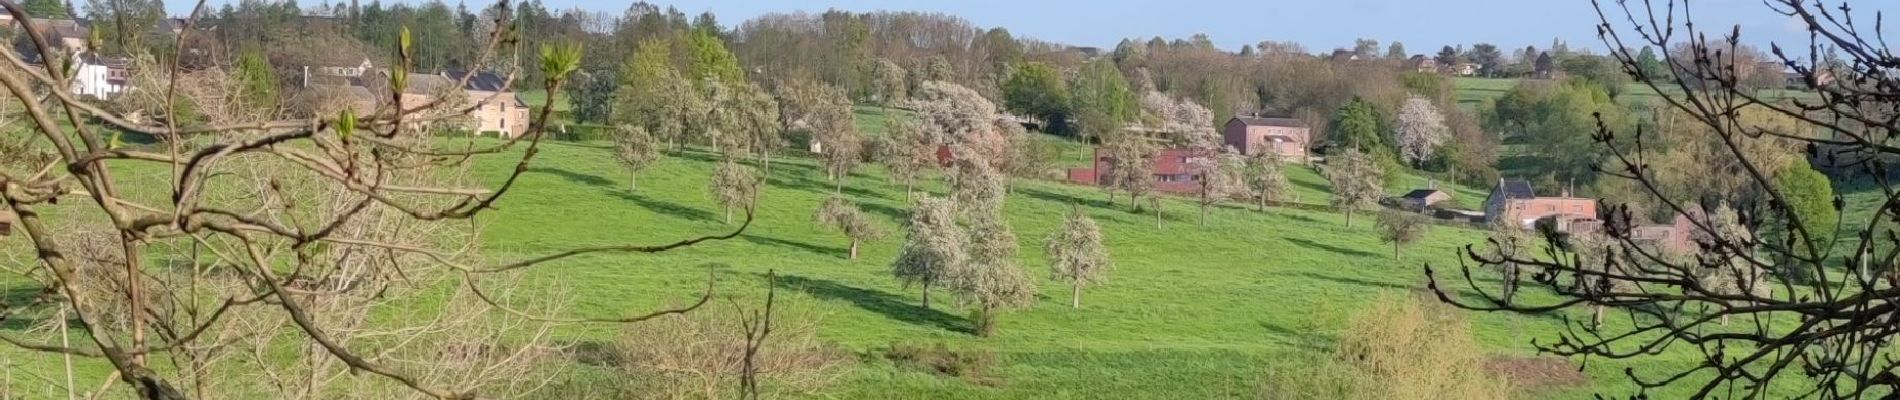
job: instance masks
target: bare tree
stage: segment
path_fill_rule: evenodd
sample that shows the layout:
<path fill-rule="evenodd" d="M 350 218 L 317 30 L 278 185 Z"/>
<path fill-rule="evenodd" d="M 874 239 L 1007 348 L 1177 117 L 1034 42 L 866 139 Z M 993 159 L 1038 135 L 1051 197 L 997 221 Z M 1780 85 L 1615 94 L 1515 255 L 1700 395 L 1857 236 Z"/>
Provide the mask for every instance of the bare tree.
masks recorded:
<path fill-rule="evenodd" d="M 1107 273 L 1114 268 L 1103 240 L 1102 234 L 1096 223 L 1078 206 L 1070 214 L 1061 228 L 1051 234 L 1045 243 L 1045 252 L 1049 260 L 1052 278 L 1069 282 L 1072 287 L 1072 308 L 1079 308 L 1081 291 L 1085 286 L 1096 285 L 1105 281 Z"/>
<path fill-rule="evenodd" d="M 1332 195 L 1331 204 L 1346 214 L 1346 226 L 1351 227 L 1355 211 L 1373 207 L 1383 195 L 1383 171 L 1367 155 L 1356 150 L 1348 150 L 1343 153 L 1328 158 L 1322 172 L 1331 185 Z"/>
<path fill-rule="evenodd" d="M 1423 237 L 1431 224 L 1421 215 L 1393 209 L 1388 209 L 1381 213 L 1377 222 L 1381 241 L 1392 244 L 1394 260 L 1399 259 L 1401 247 L 1416 241 Z"/>
<path fill-rule="evenodd" d="M 814 216 L 814 220 L 823 227 L 841 232 L 850 240 L 848 259 L 855 260 L 858 256 L 860 242 L 878 240 L 885 235 L 885 231 L 864 214 L 855 203 L 845 198 L 834 195 L 826 200 Z"/>
<path fill-rule="evenodd" d="M 11 152 L 0 171 L 0 208 L 17 215 L 22 237 L 36 255 L 30 264 L 4 266 L 50 295 L 0 309 L 0 318 L 34 312 L 70 314 L 78 340 L 64 342 L 7 334 L 0 341 L 28 351 L 101 360 L 114 372 L 105 384 L 123 383 L 142 399 L 238 397 L 467 398 L 529 394 L 559 371 L 537 363 L 561 355 L 548 339 L 547 325 L 579 322 L 628 323 L 696 309 L 699 304 L 620 318 L 559 318 L 560 296 L 522 296 L 507 288 L 515 272 L 581 255 L 655 253 L 738 236 L 749 223 L 729 233 L 657 245 L 621 244 L 581 248 L 489 265 L 475 255 L 470 221 L 489 210 L 524 177 L 544 137 L 550 109 L 540 110 L 525 134 L 498 142 L 447 144 L 409 128 L 451 118 L 488 105 L 494 98 L 470 99 L 465 107 L 404 98 L 413 45 L 404 31 L 388 83 L 390 101 L 367 113 L 353 110 L 307 119 L 181 125 L 179 69 L 162 85 L 144 89 L 166 94 L 161 118 L 137 119 L 77 98 L 66 90 L 68 58 L 38 35 L 25 35 L 46 62 L 32 67 L 11 50 L 1 50 L 0 86 L 32 124 L 32 129 L 0 131 L 0 137 L 38 136 L 28 144 L 56 156 L 17 161 Z M 578 45 L 542 48 L 543 85 L 555 96 L 581 59 Z M 515 166 L 498 182 L 484 188 L 465 174 L 471 160 L 497 158 Z M 506 29 L 496 29 L 471 65 L 479 70 L 508 44 Z M 165 140 L 151 147 L 123 146 L 115 131 L 135 132 Z M 0 2 L 16 21 L 33 19 L 14 2 Z M 181 31 L 189 37 L 199 16 L 195 12 Z M 161 176 L 133 187 L 130 176 Z M 509 19 L 505 2 L 497 19 Z"/>
<path fill-rule="evenodd" d="M 616 127 L 615 144 L 615 157 L 629 173 L 629 192 L 637 191 L 638 172 L 659 160 L 660 145 L 645 128 L 633 125 L 621 125 Z"/>
<path fill-rule="evenodd" d="M 1592 136 L 1601 151 L 1598 172 L 1606 178 L 1627 181 L 1653 196 L 1654 208 L 1684 216 L 1696 236 L 1693 255 L 1673 257 L 1633 234 L 1629 207 L 1610 203 L 1601 241 L 1560 241 L 1550 236 L 1543 251 L 1516 255 L 1468 253 L 1458 269 L 1465 273 L 1462 285 L 1478 294 L 1477 299 L 1454 300 L 1433 266 L 1425 270 L 1441 300 L 1466 309 L 1546 314 L 1578 305 L 1606 308 L 1628 315 L 1602 327 L 1573 323 L 1553 340 L 1535 341 L 1540 351 L 1577 358 L 1640 359 L 1689 353 L 1700 362 L 1628 371 L 1639 397 L 1664 385 L 1690 388 L 1687 398 L 1761 398 L 1781 395 L 1831 399 L 1887 396 L 1900 390 L 1895 361 L 1888 353 L 1896 333 L 1891 318 L 1900 289 L 1891 278 L 1900 247 L 1885 230 L 1900 196 L 1890 181 L 1891 160 L 1900 150 L 1892 145 L 1900 118 L 1893 93 L 1900 85 L 1891 66 L 1895 61 L 1879 33 L 1846 4 L 1784 0 L 1764 1 L 1765 9 L 1797 23 L 1809 33 L 1804 53 L 1789 52 L 1780 43 L 1770 48 L 1783 67 L 1793 69 L 1812 99 L 1768 100 L 1748 86 L 1749 73 L 1732 60 L 1741 46 L 1739 28 L 1711 36 L 1695 29 L 1689 2 L 1663 1 L 1597 3 L 1600 36 L 1624 70 L 1661 95 L 1657 101 L 1708 128 L 1700 134 L 1715 140 L 1739 170 L 1716 172 L 1741 176 L 1748 195 L 1730 202 L 1743 229 L 1736 229 L 1720 215 L 1696 215 L 1698 200 L 1671 195 L 1658 182 L 1659 171 L 1647 161 L 1654 137 L 1647 132 L 1618 132 L 1601 126 Z M 1830 224 L 1808 223 L 1844 206 L 1841 198 L 1819 209 L 1794 207 L 1790 199 L 1804 194 L 1779 186 L 1747 148 L 1761 140 L 1789 140 L 1808 147 L 1811 159 L 1844 173 L 1866 173 L 1878 210 L 1849 221 Z M 1554 295 L 1536 303 L 1498 301 L 1470 271 L 1509 262 L 1539 269 L 1535 283 Z M 1745 108 L 1776 114 L 1816 127 L 1819 134 L 1794 133 L 1744 116 Z M 1666 68 L 1641 68 L 1636 50 L 1641 47 L 1682 49 L 1666 52 Z M 1759 269 L 1771 290 L 1731 290 L 1724 281 L 1748 282 Z M 1763 226 L 1787 230 L 1785 237 L 1759 238 L 1750 233 Z M 1826 67 L 1828 54 L 1839 54 L 1838 68 Z M 1717 326 L 1730 317 L 1744 321 L 1738 326 Z"/>
<path fill-rule="evenodd" d="M 949 200 L 927 196 L 918 200 L 911 213 L 905 242 L 892 266 L 893 274 L 907 286 L 914 283 L 922 285 L 922 306 L 929 308 L 931 287 L 955 278 L 953 274 L 967 259 L 968 238 L 956 222 L 956 208 Z"/>

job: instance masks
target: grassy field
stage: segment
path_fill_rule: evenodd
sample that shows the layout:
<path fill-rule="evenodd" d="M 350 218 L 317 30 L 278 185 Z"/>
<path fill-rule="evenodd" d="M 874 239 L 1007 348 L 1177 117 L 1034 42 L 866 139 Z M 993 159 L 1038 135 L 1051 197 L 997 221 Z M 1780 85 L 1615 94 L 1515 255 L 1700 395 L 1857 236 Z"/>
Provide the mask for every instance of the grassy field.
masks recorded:
<path fill-rule="evenodd" d="M 1341 329 L 1341 319 L 1383 293 L 1415 293 L 1424 287 L 1421 265 L 1456 266 L 1457 248 L 1483 240 L 1483 232 L 1439 226 L 1395 260 L 1390 246 L 1379 242 L 1368 216 L 1349 228 L 1338 213 L 1275 209 L 1262 213 L 1237 205 L 1219 207 L 1206 226 L 1196 224 L 1196 208 L 1187 199 L 1168 200 L 1165 226 L 1157 227 L 1153 216 L 1106 204 L 1100 190 L 1053 182 L 1018 181 L 1006 206 L 1008 220 L 1021 242 L 1019 259 L 1044 292 L 1033 307 L 1003 316 L 1000 336 L 982 339 L 969 334 L 966 308 L 952 305 L 921 308 L 916 288 L 905 288 L 888 273 L 899 239 L 867 244 L 859 261 L 845 260 L 845 239 L 811 224 L 811 214 L 832 190 L 810 158 L 792 157 L 774 164 L 755 225 L 738 238 L 650 256 L 616 255 L 583 256 L 534 268 L 520 282 L 531 289 L 573 296 L 570 315 L 616 318 L 694 299 L 710 267 L 720 279 L 721 293 L 746 301 L 760 298 L 766 271 L 779 273 L 782 302 L 819 311 L 822 339 L 861 356 L 840 382 L 814 395 L 820 398 L 945 398 L 996 399 L 1251 397 L 1264 370 L 1328 351 Z M 626 173 L 615 164 L 606 143 L 548 143 L 516 190 L 482 218 L 481 254 L 493 260 L 513 260 L 579 246 L 663 242 L 731 230 L 705 192 L 714 156 L 690 151 L 667 158 L 641 174 L 640 191 L 628 191 Z M 1085 291 L 1082 309 L 1069 309 L 1066 287 L 1046 278 L 1042 241 L 1076 204 L 1100 222 L 1117 265 L 1107 285 Z M 977 384 L 906 368 L 880 358 L 881 349 L 906 342 L 994 352 L 1000 360 L 994 383 Z M 1561 327 L 1559 317 L 1467 313 L 1486 354 L 1503 357 L 1534 357 L 1528 339 L 1554 340 Z M 1584 399 L 1596 393 L 1633 394 L 1621 370 L 1690 366 L 1695 360 L 1681 353 L 1640 361 L 1594 360 L 1584 368 L 1591 384 L 1522 393 L 1523 398 Z M 876 167 L 865 167 L 844 191 L 888 229 L 897 230 L 908 209 L 903 186 L 890 184 Z M 0 364 L 23 370 L 53 371 L 59 358 L 0 346 Z M 1301 202 L 1324 204 L 1328 186 L 1313 170 L 1301 167 L 1290 174 Z M 592 325 L 565 329 L 560 338 L 578 343 L 611 342 L 618 333 L 616 327 Z M 570 384 L 584 387 L 618 380 L 611 368 L 582 364 L 575 368 Z M 484 161 L 474 171 L 487 182 L 501 179 L 513 164 Z M 107 370 L 91 362 L 82 365 L 83 382 L 99 382 Z M 1460 200 L 1472 205 L 1483 199 L 1479 189 L 1453 188 Z M 1665 390 L 1650 395 L 1667 399 L 1684 394 Z M 1407 177 L 1406 186 L 1423 186 L 1423 178 Z M 1065 154 L 1087 149 L 1069 141 Z"/>

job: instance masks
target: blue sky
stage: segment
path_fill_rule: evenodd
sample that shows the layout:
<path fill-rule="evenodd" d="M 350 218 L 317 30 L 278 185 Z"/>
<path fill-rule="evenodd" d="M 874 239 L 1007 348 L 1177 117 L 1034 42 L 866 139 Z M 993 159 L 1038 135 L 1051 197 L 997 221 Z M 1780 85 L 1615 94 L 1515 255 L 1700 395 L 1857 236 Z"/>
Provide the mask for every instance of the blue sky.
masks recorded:
<path fill-rule="evenodd" d="M 1588 0 L 1176 0 L 1147 1 L 1115 0 L 910 0 L 648 0 L 662 6 L 674 6 L 690 14 L 711 10 L 729 27 L 763 13 L 800 11 L 819 12 L 834 8 L 854 11 L 889 10 L 937 11 L 958 15 L 984 27 L 1003 26 L 1018 35 L 1083 46 L 1111 47 L 1122 38 L 1160 36 L 1174 39 L 1205 32 L 1220 48 L 1236 49 L 1241 45 L 1269 39 L 1296 41 L 1316 52 L 1352 45 L 1354 38 L 1367 37 L 1385 42 L 1403 41 L 1411 53 L 1434 51 L 1442 45 L 1490 42 L 1506 48 L 1547 47 L 1553 38 L 1564 38 L 1572 48 L 1603 48 L 1595 35 L 1596 13 Z M 1745 42 L 1764 46 L 1769 40 L 1805 48 L 1806 36 L 1791 19 L 1774 13 L 1757 0 L 1694 0 L 1691 5 L 1699 26 L 1725 33 L 1734 25 L 1741 24 Z M 543 0 L 551 9 L 578 7 L 616 13 L 623 11 L 629 0 Z M 1873 10 L 1900 11 L 1900 1 L 1855 0 L 1856 12 L 1868 12 L 1864 19 L 1871 20 Z M 185 0 L 168 1 L 177 13 L 190 6 Z M 447 2 L 467 1 L 472 9 L 485 0 L 443 0 Z M 323 0 L 302 0 L 306 6 Z M 227 0 L 211 0 L 214 5 Z"/>

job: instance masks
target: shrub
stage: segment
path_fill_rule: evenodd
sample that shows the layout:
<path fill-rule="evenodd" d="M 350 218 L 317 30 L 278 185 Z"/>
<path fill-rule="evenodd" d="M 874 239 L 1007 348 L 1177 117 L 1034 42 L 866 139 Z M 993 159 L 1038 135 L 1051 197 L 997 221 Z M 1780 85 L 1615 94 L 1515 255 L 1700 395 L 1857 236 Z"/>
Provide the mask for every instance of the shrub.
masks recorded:
<path fill-rule="evenodd" d="M 746 332 L 741 323 L 749 312 L 725 307 L 708 307 L 688 314 L 675 314 L 631 325 L 624 331 L 616 346 L 616 357 L 600 357 L 618 364 L 626 380 L 625 393 L 631 398 L 683 398 L 716 399 L 737 397 L 746 344 Z M 839 378 L 850 358 L 849 353 L 817 340 L 818 317 L 810 311 L 785 307 L 781 304 L 772 317 L 772 330 L 756 357 L 763 395 L 773 397 L 812 392 L 823 388 Z"/>
<path fill-rule="evenodd" d="M 1384 295 L 1376 298 L 1367 309 L 1356 313 L 1350 318 L 1331 356 L 1275 365 L 1264 375 L 1256 397 L 1263 399 L 1383 398 L 1388 399 L 1501 399 L 1511 397 L 1511 386 L 1486 368 L 1486 358 L 1481 347 L 1472 336 L 1467 321 L 1442 306 L 1403 295 Z"/>
<path fill-rule="evenodd" d="M 941 343 L 926 345 L 898 343 L 892 345 L 884 351 L 883 357 L 901 367 L 941 376 L 960 378 L 971 383 L 994 386 L 999 383 L 999 379 L 992 374 L 997 363 L 994 353 L 981 350 L 953 350 Z"/>

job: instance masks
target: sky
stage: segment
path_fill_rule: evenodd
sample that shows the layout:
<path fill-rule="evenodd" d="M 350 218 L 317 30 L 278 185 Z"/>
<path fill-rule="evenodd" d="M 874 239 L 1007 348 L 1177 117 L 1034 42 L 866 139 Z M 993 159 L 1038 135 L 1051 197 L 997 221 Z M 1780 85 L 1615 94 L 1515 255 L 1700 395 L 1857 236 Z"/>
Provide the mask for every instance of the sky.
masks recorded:
<path fill-rule="evenodd" d="M 981 27 L 1003 27 L 1016 35 L 1072 45 L 1111 48 L 1123 38 L 1184 38 L 1199 33 L 1207 34 L 1217 46 L 1231 50 L 1264 40 L 1295 41 L 1316 53 L 1353 45 L 1355 38 L 1373 38 L 1385 45 L 1395 40 L 1405 43 L 1410 54 L 1435 52 L 1440 46 L 1489 42 L 1511 50 L 1530 45 L 1546 49 L 1555 38 L 1566 41 L 1571 48 L 1607 49 L 1596 36 L 1597 12 L 1587 0 L 1094 0 L 647 0 L 662 7 L 673 6 L 691 15 L 711 10 L 728 29 L 760 14 L 801 11 L 815 13 L 833 8 L 854 11 L 899 10 L 944 12 L 962 17 Z M 1744 42 L 1764 47 L 1770 40 L 1791 48 L 1804 48 L 1808 38 L 1796 22 L 1765 7 L 1761 0 L 1696 0 L 1689 3 L 1699 27 L 1716 30 L 1710 37 L 1726 34 L 1732 26 L 1741 25 Z M 542 0 L 552 9 L 577 7 L 619 14 L 630 0 Z M 1872 11 L 1900 11 L 1900 0 L 1852 0 L 1857 13 L 1866 12 L 1865 20 L 1872 20 Z M 181 15 L 191 6 L 184 0 L 167 1 Z M 467 1 L 473 9 L 487 0 L 442 0 L 448 2 Z M 1628 24 L 1618 22 L 1617 27 L 1627 32 Z M 209 0 L 215 6 L 231 0 Z M 307 6 L 322 1 L 302 0 Z"/>

